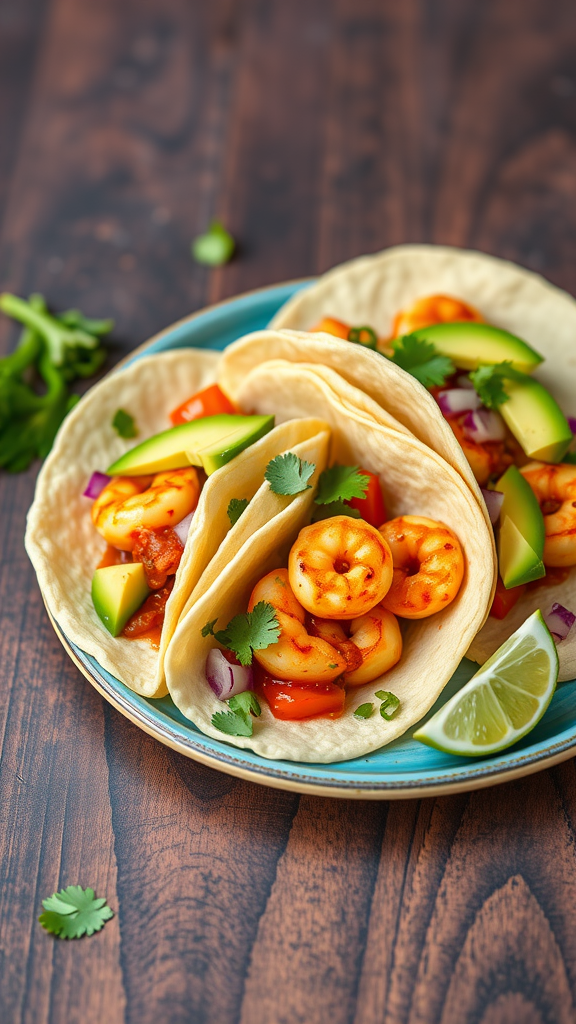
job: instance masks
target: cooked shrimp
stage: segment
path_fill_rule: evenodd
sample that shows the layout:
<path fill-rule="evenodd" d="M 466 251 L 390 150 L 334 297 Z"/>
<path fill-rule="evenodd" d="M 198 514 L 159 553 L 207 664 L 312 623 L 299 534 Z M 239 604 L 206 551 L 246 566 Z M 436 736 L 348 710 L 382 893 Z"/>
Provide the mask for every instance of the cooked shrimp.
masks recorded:
<path fill-rule="evenodd" d="M 92 509 L 92 520 L 96 528 L 112 546 L 126 551 L 132 551 L 137 537 L 137 530 L 144 528 L 154 530 L 176 525 L 197 506 L 201 486 L 195 467 L 188 468 L 164 471 L 153 476 L 131 477 L 114 477 L 94 502 Z"/>
<path fill-rule="evenodd" d="M 375 528 L 363 521 L 344 516 L 336 516 L 302 528 L 290 552 L 288 569 L 291 587 L 297 599 L 310 614 L 329 619 L 353 619 L 367 612 L 380 603 L 389 590 L 392 580 L 392 556 L 387 542 Z"/>
<path fill-rule="evenodd" d="M 281 631 L 278 641 L 264 650 L 255 650 L 254 655 L 259 664 L 275 679 L 297 682 L 331 682 L 344 672 L 347 666 L 346 660 L 331 644 L 320 638 L 309 634 L 306 627 L 304 609 L 297 600 L 291 588 L 287 569 L 279 569 L 269 573 L 257 583 L 251 595 L 247 610 L 251 611 L 258 602 L 265 601 L 273 606 Z"/>
<path fill-rule="evenodd" d="M 414 516 L 402 516 L 385 523 L 379 530 L 391 548 L 394 568 L 392 584 L 382 603 L 384 607 L 395 615 L 410 619 L 420 619 L 440 611 L 453 601 L 459 590 L 464 574 L 464 556 L 459 540 L 453 532 L 444 524 L 427 518 Z"/>
<path fill-rule="evenodd" d="M 394 320 L 392 332 L 392 339 L 424 327 L 439 323 L 468 321 L 483 322 L 483 317 L 474 307 L 462 301 L 446 295 L 438 294 L 419 299 L 409 308 L 398 313 Z"/>
<path fill-rule="evenodd" d="M 533 462 L 519 469 L 539 501 L 543 513 L 545 529 L 545 539 L 543 557 L 544 564 L 550 567 L 568 567 L 576 564 L 576 465 L 566 464 L 553 465 L 540 462 Z"/>
<path fill-rule="evenodd" d="M 312 619 L 309 630 L 333 645 L 346 659 L 347 667 L 344 677 L 344 685 L 358 686 L 371 682 L 389 670 L 399 661 L 402 651 L 402 638 L 397 620 L 393 614 L 381 606 L 377 606 L 369 612 L 349 622 L 342 623 L 332 620 Z"/>

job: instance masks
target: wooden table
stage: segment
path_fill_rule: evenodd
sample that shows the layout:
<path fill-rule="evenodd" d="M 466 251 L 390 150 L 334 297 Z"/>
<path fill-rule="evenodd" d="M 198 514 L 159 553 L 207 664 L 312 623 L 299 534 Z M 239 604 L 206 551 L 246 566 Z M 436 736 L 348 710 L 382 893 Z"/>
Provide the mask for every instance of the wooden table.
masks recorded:
<path fill-rule="evenodd" d="M 430 241 L 475 247 L 519 261 L 576 291 L 576 18 L 572 0 L 35 0 L 0 0 L 0 282 L 4 290 L 44 292 L 57 309 L 77 305 L 91 315 L 114 315 L 117 328 L 111 363 L 169 322 L 220 298 L 269 283 L 312 274 L 354 255 L 404 241 Z M 575 861 L 576 781 L 573 761 L 512 785 L 439 800 L 369 804 L 303 797 L 237 781 L 166 750 L 108 707 L 69 661 L 50 626 L 21 541 L 37 469 L 0 481 L 0 661 L 2 730 L 0 1016 L 4 1024 L 298 1024 L 567 1024 L 576 1020 L 576 865 Z M 94 938 L 68 943 L 47 936 L 36 922 L 44 896 L 78 881 L 106 895 L 117 916 Z M 191 263 L 188 243 L 217 215 L 241 243 L 237 260 L 211 273 Z M 17 337 L 3 321 L 0 340 L 5 352 Z"/>

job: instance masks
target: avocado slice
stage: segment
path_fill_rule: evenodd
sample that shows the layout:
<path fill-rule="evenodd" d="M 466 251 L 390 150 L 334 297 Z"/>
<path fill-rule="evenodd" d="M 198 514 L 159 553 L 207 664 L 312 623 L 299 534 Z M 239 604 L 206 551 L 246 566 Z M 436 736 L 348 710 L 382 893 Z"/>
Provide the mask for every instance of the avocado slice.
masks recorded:
<path fill-rule="evenodd" d="M 573 440 L 572 430 L 555 400 L 545 387 L 538 381 L 528 377 L 525 381 L 518 382 L 506 381 L 505 387 L 509 399 L 499 407 L 499 411 L 526 454 L 531 458 L 551 463 L 559 463 Z"/>
<path fill-rule="evenodd" d="M 458 368 L 469 370 L 477 369 L 480 365 L 498 363 L 504 361 L 510 361 L 514 368 L 528 374 L 534 371 L 539 364 L 543 362 L 543 357 L 518 337 L 507 331 L 488 324 L 475 322 L 445 322 L 414 330 L 414 336 L 432 342 L 438 353 L 450 357 Z"/>
<path fill-rule="evenodd" d="M 122 456 L 108 468 L 107 474 L 128 476 L 145 475 L 171 469 L 183 468 L 190 465 L 203 466 L 208 476 L 271 430 L 274 425 L 274 416 L 229 414 L 219 414 L 184 423 L 162 432 L 141 443 Z"/>
<path fill-rule="evenodd" d="M 95 571 L 92 581 L 92 598 L 95 610 L 105 626 L 113 636 L 119 636 L 128 620 L 142 604 L 150 592 L 142 563 L 128 563 L 100 568 Z"/>
<path fill-rule="evenodd" d="M 544 577 L 546 572 L 542 559 L 544 546 L 545 532 L 543 516 L 537 499 L 529 485 L 516 466 L 511 465 L 497 483 L 495 489 L 503 493 L 504 497 L 500 515 L 501 524 L 498 539 L 499 571 L 505 587 L 508 589 Z"/>

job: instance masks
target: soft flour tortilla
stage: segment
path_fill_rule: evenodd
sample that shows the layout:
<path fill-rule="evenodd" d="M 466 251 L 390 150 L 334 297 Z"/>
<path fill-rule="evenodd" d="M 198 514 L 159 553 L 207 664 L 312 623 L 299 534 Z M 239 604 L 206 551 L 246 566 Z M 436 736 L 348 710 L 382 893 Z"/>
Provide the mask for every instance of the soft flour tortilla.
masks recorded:
<path fill-rule="evenodd" d="M 211 725 L 212 714 L 224 706 L 211 693 L 203 669 L 214 638 L 200 636 L 203 625 L 214 618 L 223 626 L 234 614 L 245 610 L 253 586 L 267 571 L 287 564 L 287 553 L 300 528 L 309 521 L 313 491 L 300 495 L 275 520 L 252 535 L 213 584 L 180 621 L 167 654 L 166 673 L 170 692 L 179 709 L 207 734 L 253 750 L 265 757 L 314 762 L 330 762 L 360 756 L 393 740 L 422 718 L 437 698 L 486 617 L 493 586 L 495 566 L 488 528 L 478 503 L 459 475 L 435 453 L 410 434 L 385 427 L 369 418 L 352 401 L 342 404 L 342 378 L 326 368 L 321 377 L 316 368 L 276 362 L 261 365 L 249 374 L 235 396 L 242 409 L 275 413 L 280 422 L 313 411 L 332 427 L 330 461 L 361 465 L 379 474 L 390 516 L 411 513 L 443 521 L 458 534 L 466 554 L 466 573 L 458 597 L 446 610 L 427 620 L 405 623 L 403 656 L 399 664 L 379 680 L 349 692 L 345 714 L 337 720 L 321 718 L 300 722 L 276 721 L 263 700 L 262 716 L 256 721 L 252 738 L 226 737 Z M 402 706 L 390 723 L 377 714 L 364 722 L 353 718 L 353 709 L 366 700 L 374 701 L 374 692 L 382 685 L 399 696 Z"/>
<path fill-rule="evenodd" d="M 307 331 L 325 316 L 333 316 L 351 324 L 370 323 L 382 338 L 390 334 L 394 316 L 422 296 L 444 292 L 475 306 L 488 322 L 519 335 L 546 358 L 534 374 L 555 397 L 566 416 L 576 416 L 576 299 L 536 274 L 507 261 L 476 252 L 437 246 L 406 245 L 344 263 L 321 277 L 315 284 L 297 293 L 276 315 L 272 326 Z M 378 356 L 370 352 L 356 354 L 346 362 L 344 352 L 329 352 L 326 362 L 374 397 L 456 467 L 462 469 L 446 450 L 456 441 L 433 400 L 425 399 L 418 385 L 404 391 L 408 419 L 401 414 L 402 394 L 391 393 L 391 380 L 377 373 Z M 503 621 L 489 618 L 467 655 L 482 664 L 533 611 L 540 608 L 545 615 L 555 601 L 576 612 L 576 566 L 565 582 L 536 588 L 525 595 Z M 561 681 L 576 678 L 576 629 L 558 647 Z M 315 344 L 313 356 L 294 340 L 291 347 L 308 361 L 318 361 L 318 349 Z M 273 348 L 278 357 L 293 359 L 285 350 L 287 342 Z M 477 497 L 479 492 L 469 470 L 467 479 Z M 420 402 L 413 408 L 414 390 L 420 391 Z M 424 416 L 429 437 L 421 428 L 419 416 Z M 259 358 L 259 346 L 254 346 L 249 355 Z M 220 371 L 226 380 L 230 371 L 223 365 Z M 370 364 L 374 375 L 371 382 L 366 375 Z M 336 350 L 350 345 L 346 342 L 336 342 Z M 382 400 L 374 391 L 383 388 Z"/>
<path fill-rule="evenodd" d="M 39 476 L 34 502 L 28 516 L 26 545 L 48 607 L 68 638 L 136 692 L 151 698 L 167 694 L 163 668 L 164 653 L 185 604 L 193 590 L 198 593 L 202 578 L 208 587 L 221 563 L 209 568 L 221 545 L 231 559 L 248 535 L 284 507 L 288 499 L 274 496 L 249 508 L 232 529 L 225 511 L 232 497 L 251 499 L 261 486 L 266 465 L 274 455 L 297 446 L 303 440 L 326 429 L 318 419 L 298 420 L 275 428 L 210 477 L 203 488 L 167 608 L 159 653 L 145 641 L 111 637 L 99 619 L 91 601 L 91 579 L 106 545 L 90 520 L 91 502 L 81 495 L 93 470 L 103 470 L 136 442 L 121 439 L 111 425 L 114 414 L 121 407 L 133 415 L 139 430 L 138 442 L 166 428 L 169 412 L 191 394 L 215 382 L 219 354 L 201 350 L 185 349 L 146 357 L 111 375 L 91 390 L 68 417 Z"/>

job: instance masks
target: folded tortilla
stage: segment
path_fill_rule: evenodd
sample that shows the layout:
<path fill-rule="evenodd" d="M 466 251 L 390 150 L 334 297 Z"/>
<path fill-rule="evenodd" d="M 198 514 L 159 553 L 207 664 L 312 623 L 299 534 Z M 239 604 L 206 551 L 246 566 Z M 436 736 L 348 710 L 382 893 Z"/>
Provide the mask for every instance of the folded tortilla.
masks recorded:
<path fill-rule="evenodd" d="M 466 571 L 459 594 L 449 607 L 428 619 L 403 623 L 404 649 L 400 663 L 379 679 L 348 692 L 345 712 L 337 721 L 324 717 L 295 722 L 275 720 L 264 700 L 251 738 L 225 736 L 211 725 L 212 714 L 225 706 L 214 696 L 205 678 L 205 659 L 215 640 L 201 635 L 203 625 L 216 618 L 220 629 L 233 615 L 245 610 L 253 587 L 269 570 L 287 565 L 288 552 L 300 529 L 310 521 L 314 490 L 304 492 L 268 524 L 252 534 L 233 559 L 180 620 L 167 653 L 165 665 L 169 691 L 178 708 L 204 732 L 269 758 L 316 762 L 331 762 L 361 756 L 394 740 L 422 718 L 440 694 L 487 615 L 494 582 L 495 565 L 489 530 L 479 505 L 459 474 L 431 449 L 404 430 L 395 430 L 371 418 L 362 408 L 365 398 L 344 382 L 335 371 L 274 360 L 252 370 L 234 395 L 242 409 L 264 413 L 274 411 L 279 423 L 313 412 L 331 426 L 330 462 L 360 465 L 379 475 L 389 516 L 408 514 L 425 516 L 444 522 L 456 532 L 465 553 Z M 362 702 L 375 701 L 374 692 L 381 686 L 400 697 L 400 709 L 389 723 L 376 713 L 370 719 L 359 721 L 352 713 Z M 312 438 L 308 460 L 316 462 L 315 484 L 321 466 L 311 452 Z"/>
<path fill-rule="evenodd" d="M 202 350 L 182 349 L 140 359 L 94 386 L 67 418 L 39 475 L 34 502 L 29 511 L 25 543 L 48 608 L 68 638 L 129 687 L 145 697 L 160 697 L 167 693 L 164 672 L 164 654 L 182 611 L 192 595 L 207 587 L 251 534 L 285 507 L 292 499 L 270 494 L 251 504 L 232 528 L 226 512 L 231 497 L 252 499 L 263 483 L 265 467 L 272 457 L 320 433 L 326 438 L 326 425 L 314 418 L 281 424 L 209 477 L 202 490 L 166 611 L 159 652 L 146 641 L 112 637 L 98 617 L 91 601 L 91 579 L 107 545 L 90 520 L 91 502 L 81 495 L 93 471 L 103 470 L 137 442 L 121 439 L 111 425 L 115 413 L 120 407 L 134 416 L 140 441 L 167 428 L 169 412 L 191 395 L 215 382 L 220 354 Z"/>
<path fill-rule="evenodd" d="M 382 337 L 390 336 L 395 315 L 422 297 L 436 293 L 447 294 L 474 305 L 488 322 L 517 334 L 546 358 L 533 375 L 553 394 L 566 416 L 576 416 L 576 299 L 529 270 L 485 254 L 443 246 L 403 245 L 337 266 L 289 300 L 275 316 L 271 326 L 282 329 L 279 336 L 264 331 L 236 343 L 226 352 L 219 372 L 225 388 L 233 395 L 246 373 L 264 357 L 326 363 L 371 397 L 454 466 L 467 481 L 484 510 L 485 505 L 470 468 L 453 433 L 431 396 L 417 381 L 374 352 L 355 346 L 352 357 L 349 342 L 317 334 L 301 336 L 327 315 L 353 325 L 368 324 Z M 555 601 L 576 613 L 576 566 L 565 581 L 531 588 L 502 621 L 490 617 L 472 644 L 467 656 L 482 664 L 536 608 L 547 614 Z M 576 628 L 558 646 L 560 681 L 576 678 Z"/>

